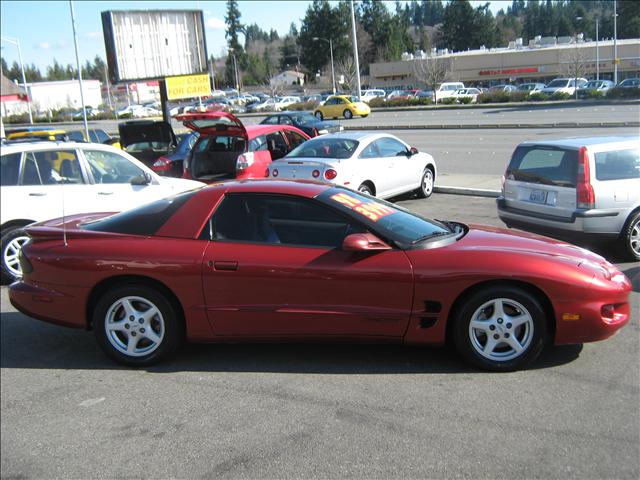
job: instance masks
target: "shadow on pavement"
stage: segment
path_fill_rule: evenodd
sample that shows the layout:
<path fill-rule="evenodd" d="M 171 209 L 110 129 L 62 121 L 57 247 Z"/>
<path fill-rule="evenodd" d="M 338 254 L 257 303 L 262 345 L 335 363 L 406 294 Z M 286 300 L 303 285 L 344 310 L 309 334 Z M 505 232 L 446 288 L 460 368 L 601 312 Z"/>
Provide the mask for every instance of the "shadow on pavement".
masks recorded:
<path fill-rule="evenodd" d="M 190 371 L 207 372 L 259 372 L 292 373 L 349 374 L 412 374 L 419 373 L 442 374 L 472 374 L 481 372 L 469 367 L 460 360 L 452 348 L 418 347 L 407 347 L 400 345 L 344 344 L 272 344 L 187 344 L 170 358 L 157 366 L 146 368 L 148 372 L 163 373 Z M 2 313 L 1 326 L 1 348 L 0 367 L 5 368 L 36 369 L 129 370 L 116 364 L 106 357 L 99 348 L 91 332 L 59 327 L 34 320 L 16 312 Z M 578 358 L 582 349 L 580 345 L 556 347 L 547 350 L 529 369 L 547 368 L 568 363 Z"/>

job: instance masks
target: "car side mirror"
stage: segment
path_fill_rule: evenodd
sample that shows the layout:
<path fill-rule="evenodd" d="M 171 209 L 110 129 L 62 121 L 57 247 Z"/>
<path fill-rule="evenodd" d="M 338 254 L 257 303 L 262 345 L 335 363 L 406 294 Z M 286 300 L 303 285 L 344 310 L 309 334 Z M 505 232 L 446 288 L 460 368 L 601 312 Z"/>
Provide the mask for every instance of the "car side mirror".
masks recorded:
<path fill-rule="evenodd" d="M 343 241 L 342 248 L 345 251 L 364 252 L 392 250 L 390 246 L 371 233 L 358 233 L 354 234 L 351 234 L 345 237 Z"/>
<path fill-rule="evenodd" d="M 418 150 L 416 147 L 410 147 L 409 152 L 408 150 L 408 155 L 409 157 L 414 155 L 420 152 Z"/>
<path fill-rule="evenodd" d="M 132 185 L 148 185 L 151 183 L 152 179 L 150 175 L 148 173 L 144 172 L 143 174 L 131 178 L 130 183 Z"/>

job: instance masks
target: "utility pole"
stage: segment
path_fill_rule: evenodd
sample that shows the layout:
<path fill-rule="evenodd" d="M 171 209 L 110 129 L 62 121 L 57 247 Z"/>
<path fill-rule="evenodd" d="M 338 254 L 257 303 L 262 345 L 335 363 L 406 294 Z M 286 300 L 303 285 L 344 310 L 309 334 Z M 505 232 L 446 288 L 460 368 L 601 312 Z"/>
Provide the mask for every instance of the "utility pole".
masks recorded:
<path fill-rule="evenodd" d="M 352 32 L 353 38 L 354 60 L 356 70 L 357 88 L 357 92 L 358 100 L 361 101 L 361 87 L 359 67 L 358 51 L 357 44 L 356 29 L 354 5 L 354 1 L 351 0 L 351 14 Z"/>
<path fill-rule="evenodd" d="M 618 1 L 614 0 L 614 83 L 617 87 L 618 81 L 618 66 L 617 43 L 617 2 Z"/>

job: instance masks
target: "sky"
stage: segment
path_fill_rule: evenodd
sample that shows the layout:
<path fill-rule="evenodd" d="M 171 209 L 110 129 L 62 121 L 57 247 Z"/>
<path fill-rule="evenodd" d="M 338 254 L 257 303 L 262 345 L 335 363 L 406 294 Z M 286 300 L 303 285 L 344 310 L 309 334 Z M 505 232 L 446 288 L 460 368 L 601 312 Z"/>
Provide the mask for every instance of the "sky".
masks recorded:
<path fill-rule="evenodd" d="M 72 25 L 69 1 L 35 1 L 1 0 L 0 5 L 0 24 L 2 55 L 10 67 L 18 58 L 17 46 L 3 39 L 7 38 L 19 41 L 24 64 L 35 64 L 45 75 L 47 66 L 52 65 L 54 58 L 63 65 L 76 63 Z M 80 61 L 84 64 L 86 60 L 92 61 L 96 54 L 105 59 L 104 39 L 102 31 L 101 12 L 110 10 L 193 9 L 203 10 L 208 54 L 217 58 L 223 55 L 226 50 L 224 15 L 226 11 L 226 2 L 221 0 L 215 1 L 184 0 L 178 1 L 102 1 L 75 0 L 73 4 L 77 31 Z M 299 28 L 310 1 L 297 0 L 281 1 L 239 0 L 241 20 L 244 24 L 256 23 L 267 32 L 273 27 L 281 37 L 288 32 L 292 21 Z M 501 8 L 510 5 L 510 1 L 500 2 L 492 1 L 491 8 L 494 14 Z M 394 2 L 389 2 L 389 10 L 394 11 Z M 470 2 L 476 6 L 485 3 L 480 1 Z"/>

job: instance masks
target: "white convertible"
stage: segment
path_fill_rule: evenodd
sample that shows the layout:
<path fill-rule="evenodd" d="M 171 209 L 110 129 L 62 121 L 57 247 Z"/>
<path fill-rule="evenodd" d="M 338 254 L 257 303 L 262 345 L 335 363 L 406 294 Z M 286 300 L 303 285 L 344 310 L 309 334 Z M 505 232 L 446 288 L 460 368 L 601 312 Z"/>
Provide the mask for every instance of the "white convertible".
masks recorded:
<path fill-rule="evenodd" d="M 11 281 L 21 275 L 18 253 L 21 247 L 29 238 L 22 227 L 30 223 L 74 214 L 92 212 L 117 212 L 204 185 L 200 182 L 159 176 L 126 152 L 104 144 L 65 142 L 26 142 L 28 143 L 3 144 L 1 152 L 1 176 L 2 180 L 0 210 L 1 236 L 1 271 L 3 281 Z"/>
<path fill-rule="evenodd" d="M 283 158 L 273 162 L 268 170 L 268 177 L 282 179 L 305 179 L 323 181 L 344 186 L 382 198 L 388 198 L 414 190 L 420 198 L 427 198 L 432 194 L 437 172 L 436 163 L 431 155 L 417 150 L 391 134 L 352 131 L 326 135 L 309 140 L 300 145 Z"/>

